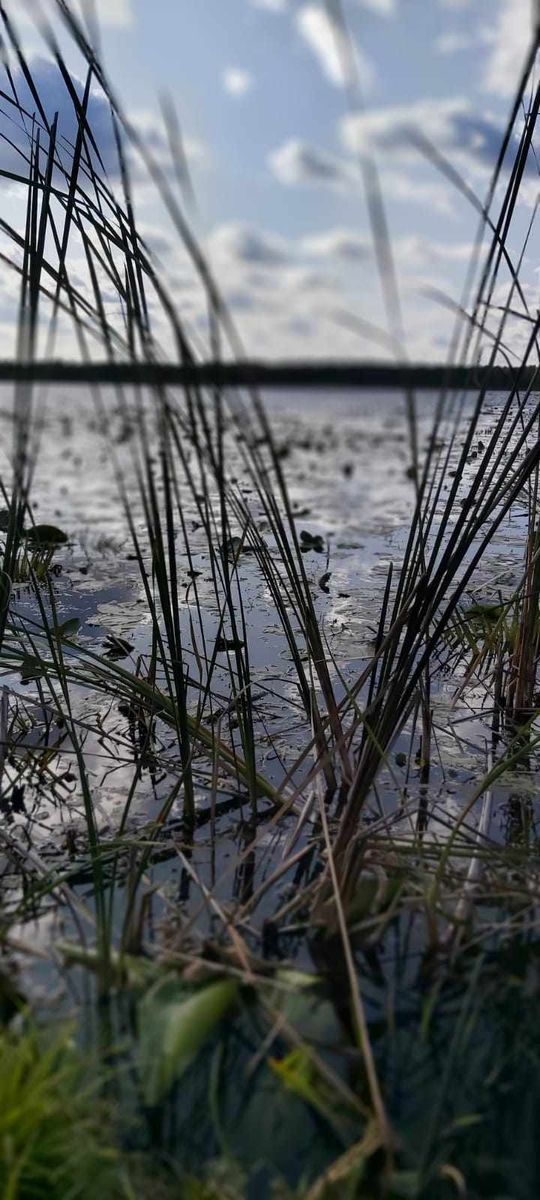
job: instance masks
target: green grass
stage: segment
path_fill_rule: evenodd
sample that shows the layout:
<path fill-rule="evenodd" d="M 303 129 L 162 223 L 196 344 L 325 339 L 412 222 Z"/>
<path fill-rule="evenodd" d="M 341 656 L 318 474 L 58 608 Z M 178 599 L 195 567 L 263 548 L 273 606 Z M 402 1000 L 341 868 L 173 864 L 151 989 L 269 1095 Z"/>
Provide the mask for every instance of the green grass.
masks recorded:
<path fill-rule="evenodd" d="M 116 1200 L 129 1194 L 122 1184 L 121 1156 L 115 1143 L 110 1110 L 100 1096 L 100 1084 L 66 1032 L 50 1041 L 36 1031 L 24 1032 L 7 1029 L 0 1032 L 0 1191 L 4 1200 L 90 1200 L 97 1195 L 106 1200 Z"/>

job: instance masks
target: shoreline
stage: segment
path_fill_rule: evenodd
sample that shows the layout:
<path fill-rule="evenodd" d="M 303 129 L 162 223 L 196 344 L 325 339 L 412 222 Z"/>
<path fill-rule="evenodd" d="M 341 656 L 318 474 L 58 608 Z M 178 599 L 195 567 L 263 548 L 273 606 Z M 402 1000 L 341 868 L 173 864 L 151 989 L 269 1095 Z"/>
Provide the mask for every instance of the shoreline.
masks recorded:
<path fill-rule="evenodd" d="M 253 361 L 179 365 L 174 363 L 116 362 L 77 363 L 58 360 L 22 363 L 6 359 L 0 362 L 0 383 L 46 383 L 156 386 L 235 387 L 266 390 L 287 388 L 312 389 L 376 388 L 393 389 L 445 389 L 462 388 L 468 390 L 487 389 L 491 391 L 526 390 L 533 387 L 538 372 L 536 368 L 518 368 L 515 372 L 507 367 L 433 364 L 402 364 L 371 362 L 267 362 Z"/>

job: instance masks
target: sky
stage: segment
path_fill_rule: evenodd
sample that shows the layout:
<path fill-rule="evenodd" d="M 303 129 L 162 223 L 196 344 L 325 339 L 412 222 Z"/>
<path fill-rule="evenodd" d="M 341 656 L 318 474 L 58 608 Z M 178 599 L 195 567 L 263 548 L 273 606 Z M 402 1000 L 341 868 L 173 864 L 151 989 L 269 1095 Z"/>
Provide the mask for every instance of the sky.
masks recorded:
<path fill-rule="evenodd" d="M 163 162 L 167 154 L 159 99 L 168 95 L 179 117 L 195 198 L 183 197 L 186 215 L 211 264 L 247 355 L 274 358 L 385 358 L 388 326 L 376 264 L 362 174 L 365 156 L 377 163 L 399 283 L 406 353 L 413 361 L 444 359 L 453 323 L 448 304 L 432 292 L 459 302 L 477 224 L 476 212 L 410 141 L 416 128 L 440 148 L 479 197 L 484 196 L 531 32 L 531 0 L 341 0 L 355 54 L 342 53 L 339 27 L 331 21 L 325 0 L 96 0 L 105 66 L 131 120 Z M 205 351 L 206 303 L 173 231 L 140 167 L 134 166 L 137 217 L 169 281 L 180 314 Z M 62 106 L 60 81 L 33 24 L 14 0 L 5 7 L 14 14 L 51 110 Z M 532 159 L 525 176 L 515 234 L 518 249 L 538 196 L 537 165 Z M 114 147 L 101 98 L 95 95 L 93 114 L 114 173 Z M 536 308 L 538 278 L 532 239 L 522 264 L 527 295 Z M 11 291 L 0 289 L 0 346 L 9 344 Z M 75 79 L 83 76 L 75 52 L 64 45 Z M 14 214 L 20 199 L 7 188 L 3 205 Z M 516 347 L 523 331 L 516 325 Z"/>

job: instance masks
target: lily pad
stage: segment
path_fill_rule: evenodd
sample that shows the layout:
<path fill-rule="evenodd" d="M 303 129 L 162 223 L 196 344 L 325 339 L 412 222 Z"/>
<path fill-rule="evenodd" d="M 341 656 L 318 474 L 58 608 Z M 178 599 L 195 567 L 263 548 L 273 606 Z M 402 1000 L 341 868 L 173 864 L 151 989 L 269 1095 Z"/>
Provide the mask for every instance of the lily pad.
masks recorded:
<path fill-rule="evenodd" d="M 134 647 L 131 643 L 124 639 L 111 634 L 108 634 L 103 644 L 105 649 L 105 657 L 113 661 L 118 661 L 129 656 L 129 654 L 133 651 Z"/>
<path fill-rule="evenodd" d="M 312 550 L 317 553 L 323 553 L 325 548 L 324 539 L 319 535 L 314 535 L 303 529 L 300 533 L 300 547 L 302 554 Z"/>
<path fill-rule="evenodd" d="M 219 637 L 216 642 L 216 651 L 221 652 L 232 651 L 243 648 L 245 644 L 242 640 L 234 638 Z"/>
<path fill-rule="evenodd" d="M 241 553 L 242 554 L 252 553 L 252 548 L 246 545 L 244 540 L 235 534 L 225 541 L 220 548 L 220 552 L 223 558 L 226 558 L 229 562 L 236 563 Z"/>
<path fill-rule="evenodd" d="M 23 682 L 41 678 L 43 674 L 43 670 L 39 660 L 32 656 L 28 655 L 23 658 L 21 665 L 21 679 Z"/>
<path fill-rule="evenodd" d="M 55 627 L 55 632 L 58 637 L 63 638 L 73 638 L 79 631 L 81 623 L 78 617 L 68 619 L 61 624 Z"/>
<path fill-rule="evenodd" d="M 53 525 L 44 524 L 40 525 L 36 525 L 25 531 L 26 541 L 35 544 L 50 546 L 64 544 L 68 541 L 68 536 L 64 531 Z"/>

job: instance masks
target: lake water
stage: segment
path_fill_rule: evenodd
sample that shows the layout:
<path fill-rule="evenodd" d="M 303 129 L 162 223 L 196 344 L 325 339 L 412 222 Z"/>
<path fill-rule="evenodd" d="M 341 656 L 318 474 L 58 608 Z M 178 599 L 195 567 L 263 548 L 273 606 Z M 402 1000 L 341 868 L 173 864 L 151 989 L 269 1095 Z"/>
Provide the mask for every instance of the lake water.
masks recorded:
<path fill-rule="evenodd" d="M 323 541 L 303 558 L 339 693 L 343 691 L 336 674 L 352 683 L 371 652 L 389 562 L 399 566 L 414 505 L 414 485 L 410 477 L 411 456 L 404 398 L 397 394 L 269 393 L 265 401 L 287 482 L 297 530 Z M 137 424 L 136 407 L 103 392 L 102 409 L 96 410 L 89 393 L 72 388 L 35 396 L 35 412 L 39 441 L 32 490 L 33 520 L 61 526 L 70 539 L 56 554 L 55 602 L 58 623 L 78 617 L 80 644 L 104 653 L 110 636 L 124 638 L 133 649 L 128 664 L 150 652 L 151 620 L 120 495 L 120 477 L 128 495 L 136 529 L 144 543 L 144 524 L 136 480 Z M 277 782 L 305 734 L 290 655 L 265 582 L 253 555 L 244 553 L 239 562 L 251 671 L 260 688 L 260 766 Z M 92 773 L 95 803 L 103 836 L 112 836 L 122 814 L 133 771 L 132 731 L 113 705 L 81 691 L 79 717 L 86 722 L 85 756 Z M 466 699 L 453 708 L 454 682 L 439 687 L 439 750 L 451 777 L 439 768 L 432 779 L 447 814 L 460 807 L 464 798 L 451 773 L 458 767 L 474 775 L 486 767 L 486 731 L 478 715 L 483 696 L 470 687 Z M 199 620 L 190 570 L 196 570 L 198 599 L 204 614 L 204 638 L 211 647 L 220 628 L 207 541 L 192 489 L 179 472 L 185 528 L 189 537 L 190 560 L 179 530 L 177 563 L 184 645 L 195 672 L 194 624 Z M 51 798 L 44 787 L 26 783 L 26 804 L 33 826 L 32 836 L 44 852 L 66 829 L 69 841 L 85 823 L 78 786 L 70 771 L 70 752 L 59 751 L 57 774 L 68 773 L 67 783 Z M 471 591 L 472 598 L 490 599 L 502 588 L 506 595 L 518 581 L 524 556 L 523 523 L 515 512 L 502 525 Z M 132 820 L 149 820 L 171 784 L 164 749 L 163 770 L 146 775 L 131 809 Z M 264 537 L 267 525 L 252 483 L 243 480 L 241 450 L 233 433 L 229 442 L 228 476 L 239 483 Z M 234 854 L 245 833 L 242 813 L 237 831 L 224 797 L 225 812 L 217 840 L 225 859 Z M 422 454 L 431 436 L 436 396 L 422 392 L 417 399 L 418 445 Z M 25 619 L 39 619 L 38 606 L 27 586 L 16 592 L 16 611 Z M 495 394 L 487 398 L 476 438 L 488 437 L 501 403 Z M 10 410 L 7 396 L 1 410 L 4 428 L 2 474 L 9 479 Z M 36 696 L 34 687 L 7 678 L 14 700 L 26 710 Z M 226 692 L 227 656 L 217 655 L 217 671 Z M 503 836 L 505 816 L 495 817 L 494 835 Z M 395 791 L 395 780 L 382 778 L 383 791 Z M 25 813 L 14 814 L 15 827 L 26 821 Z M 458 497 L 467 493 L 466 473 Z M 149 450 L 157 464 L 157 443 Z M 27 737 L 40 741 L 34 728 Z M 476 469 L 473 452 L 469 472 Z"/>
<path fill-rule="evenodd" d="M 272 393 L 264 398 L 287 485 L 297 534 L 311 539 L 303 559 L 338 698 L 344 695 L 371 656 L 389 564 L 400 565 L 415 500 L 405 400 L 397 393 L 316 393 Z M 89 392 L 71 388 L 35 394 L 36 458 L 32 489 L 33 519 L 61 527 L 69 539 L 55 554 L 54 621 L 79 620 L 77 644 L 102 656 L 119 637 L 130 647 L 121 665 L 134 672 L 151 656 L 152 623 L 121 493 L 127 495 L 135 533 L 147 544 L 137 471 L 142 466 L 138 402 L 103 392 L 97 408 Z M 318 866 L 307 856 L 265 889 L 295 834 L 299 851 L 308 845 L 312 824 L 297 828 L 299 806 L 277 825 L 269 802 L 261 801 L 256 822 L 245 797 L 224 778 L 213 779 L 211 763 L 203 757 L 195 761 L 196 826 L 187 833 L 180 791 L 153 846 L 145 877 L 148 903 L 145 947 L 175 944 L 177 922 L 198 940 L 220 935 L 216 906 L 246 913 L 242 931 L 254 953 L 310 969 L 321 967 L 320 951 L 301 914 L 286 910 L 295 893 L 317 879 Z M 45 953 L 45 967 L 32 966 L 30 986 L 51 993 L 50 945 L 79 936 L 72 905 L 92 941 L 93 898 L 84 801 L 74 750 L 56 720 L 43 684 L 6 672 L 13 747 L 4 768 L 3 809 L 6 842 L 0 856 L 5 911 L 16 946 Z M 374 862 L 375 880 L 388 879 L 402 840 L 417 836 L 422 813 L 422 846 L 438 848 L 490 763 L 491 705 L 482 680 L 472 677 L 459 695 L 460 675 L 440 675 L 433 697 L 435 751 L 427 782 L 418 759 L 418 740 L 409 726 L 398 736 L 362 819 L 367 829 L 393 817 L 386 865 Z M 429 935 L 422 911 L 422 862 L 419 856 L 412 896 L 380 944 L 363 943 L 362 984 L 369 1015 L 376 1025 L 393 1005 L 392 1029 L 379 1046 L 394 1107 L 420 1141 L 427 1097 L 438 1094 L 440 1049 L 455 1026 L 455 1004 L 463 1002 L 459 983 L 445 999 L 433 1037 L 422 1043 L 417 1034 L 431 977 L 425 966 Z M 112 697 L 77 683 L 71 693 L 100 840 L 113 858 L 119 830 L 133 840 L 153 825 L 181 775 L 175 735 L 157 721 L 149 751 L 136 719 Z M 277 786 L 310 736 L 287 643 L 256 555 L 241 551 L 238 570 L 253 691 L 258 768 Z M 195 706 L 209 654 L 224 632 L 215 592 L 212 560 L 199 505 L 200 467 L 187 433 L 177 481 L 182 520 L 176 543 L 181 629 Z M 536 845 L 537 763 L 533 751 L 527 764 L 496 785 L 488 835 L 492 845 L 528 853 Z M 237 1147 L 253 1146 L 260 1135 L 290 1178 L 296 1176 L 275 1087 L 237 1089 L 232 1065 L 232 1091 L 226 1103 Z M 517 587 L 525 558 L 526 497 L 505 517 L 469 590 L 469 601 L 493 602 Z M 181 1129 L 188 1160 L 197 1165 L 210 1132 L 205 1112 L 208 1078 L 204 1068 L 176 1101 L 174 1130 Z M 254 481 L 246 476 L 241 421 L 226 429 L 227 472 L 278 560 Z M 473 1055 L 464 1035 L 455 1053 L 475 1098 L 482 1082 L 498 1016 L 496 998 L 486 983 L 488 999 L 481 1021 L 481 1051 Z M 495 394 L 487 397 L 455 505 L 457 514 L 504 401 Z M 314 1002 L 310 1013 L 300 1004 L 301 1027 L 333 1045 L 341 1036 L 334 1005 Z M 230 719 L 230 655 L 217 651 L 213 684 L 213 718 L 224 731 Z M 228 1034 L 225 1062 L 248 1066 L 257 1050 L 252 1031 L 239 1023 Z M 417 399 L 417 438 L 421 457 L 432 435 L 436 396 L 424 392 Z M 41 622 L 40 606 L 29 585 L 16 587 L 12 609 L 22 623 Z M 119 930 L 124 916 L 130 865 L 129 853 L 118 870 L 113 917 Z M 10 480 L 11 396 L 2 400 L 2 478 Z M 318 1123 L 297 1110 L 298 1153 L 311 1153 Z M 143 399 L 147 452 L 159 476 L 159 447 L 149 402 Z M 493 966 L 494 980 L 529 971 L 527 963 Z M 486 900 L 485 927 L 514 920 Z M 45 884 L 53 872 L 69 880 L 69 901 Z M 456 438 L 440 500 L 441 508 L 462 443 L 462 433 Z M 498 937 L 481 948 L 489 963 L 506 952 Z M 265 1167 L 259 1167 L 252 1196 L 267 1195 Z M 319 1166 L 340 1151 L 320 1139 Z M 469 839 L 474 837 L 479 805 L 466 820 Z M 442 451 L 450 435 L 450 421 L 438 433 Z M 475 400 L 465 399 L 460 431 Z M 219 497 L 215 489 L 216 537 L 219 541 Z M 193 1113 L 200 1113 L 200 1136 L 193 1133 Z M 275 931 L 276 910 L 286 914 Z M 46 591 L 41 601 L 52 616 Z M 522 1086 L 514 1070 L 511 1087 Z"/>

